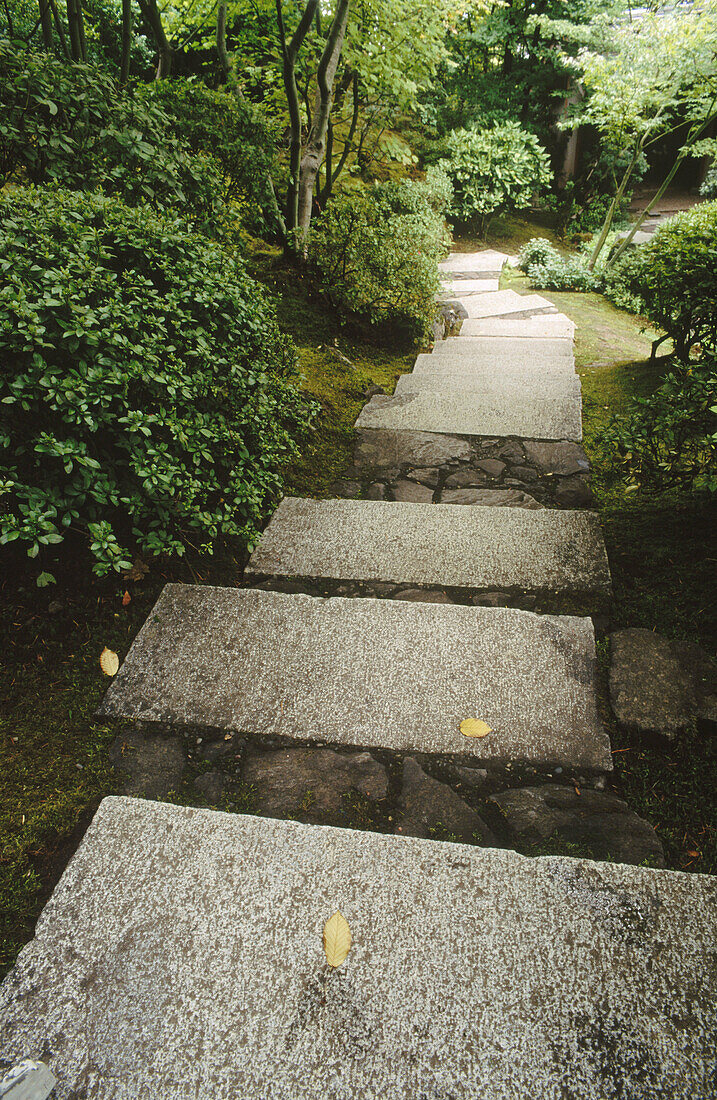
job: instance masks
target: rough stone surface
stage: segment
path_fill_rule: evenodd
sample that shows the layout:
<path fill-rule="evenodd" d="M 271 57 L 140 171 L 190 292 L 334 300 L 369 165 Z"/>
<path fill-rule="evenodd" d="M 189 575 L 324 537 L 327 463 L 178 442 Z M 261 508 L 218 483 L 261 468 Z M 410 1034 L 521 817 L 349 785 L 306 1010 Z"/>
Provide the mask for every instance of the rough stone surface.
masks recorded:
<path fill-rule="evenodd" d="M 419 503 L 430 503 L 433 498 L 433 489 L 412 480 L 400 480 L 394 484 L 393 492 L 396 502 Z"/>
<path fill-rule="evenodd" d="M 469 273 L 489 271 L 501 271 L 505 263 L 509 259 L 507 255 L 497 251 L 488 249 L 477 253 L 454 253 L 438 264 L 441 272 L 452 275 L 457 272 Z"/>
<path fill-rule="evenodd" d="M 645 629 L 629 628 L 611 634 L 610 696 L 612 708 L 618 721 L 627 728 L 643 733 L 657 733 L 672 739 L 698 717 L 715 720 L 715 704 L 717 700 L 717 663 L 693 643 L 672 642 L 663 636 Z"/>
<path fill-rule="evenodd" d="M 500 337 L 458 337 L 450 338 L 436 345 L 431 353 L 418 357 L 422 363 L 434 359 L 436 363 L 443 360 L 459 359 L 501 371 L 509 367 L 541 370 L 552 369 L 574 370 L 574 352 L 572 340 L 563 339 L 548 339 L 537 341 L 532 339 Z"/>
<path fill-rule="evenodd" d="M 448 476 L 444 483 L 444 495 L 446 489 L 469 488 L 483 487 L 487 484 L 488 476 L 484 470 L 480 468 L 481 464 L 478 462 L 478 469 L 474 469 L 470 467 L 463 468 Z"/>
<path fill-rule="evenodd" d="M 528 395 L 517 395 L 509 402 L 490 394 L 466 394 L 418 393 L 396 397 L 375 396 L 362 410 L 356 422 L 357 428 L 422 431 L 471 436 L 515 436 L 523 438 L 579 441 L 582 437 L 580 398 L 577 394 L 559 398 L 544 398 L 537 403 Z"/>
<path fill-rule="evenodd" d="M 379 599 L 326 599 L 252 589 L 230 589 L 167 584 L 114 679 L 102 706 L 102 714 L 236 730 L 256 734 L 412 752 L 457 753 L 481 759 L 518 759 L 602 770 L 611 768 L 609 741 L 598 717 L 595 692 L 596 657 L 591 620 L 567 616 L 538 615 L 513 609 L 434 605 Z M 465 738 L 458 727 L 464 718 L 478 716 L 494 731 L 483 739 Z"/>
<path fill-rule="evenodd" d="M 38 922 L 36 934 L 0 990 L 0 1054 L 9 1064 L 33 1051 L 43 1052 L 58 1079 L 57 1100 L 92 1096 L 94 1100 L 374 1100 L 514 1100 L 526 1098 L 713 1100 L 717 992 L 713 951 L 717 882 L 708 876 L 556 858 L 527 859 L 512 852 L 111 798 L 106 800 Z M 323 924 L 338 907 L 351 925 L 353 945 L 342 967 L 327 973 L 322 945 Z"/>
<path fill-rule="evenodd" d="M 375 430 L 369 429 L 357 431 L 354 453 L 354 462 L 357 468 L 397 468 L 407 464 L 413 467 L 426 467 L 454 461 L 468 461 L 472 453 L 470 445 L 466 440 L 437 433 Z"/>
<path fill-rule="evenodd" d="M 416 601 L 439 604 L 450 604 L 454 602 L 444 593 L 415 588 L 407 588 L 394 593 L 392 598 L 400 600 L 412 601 Z"/>
<path fill-rule="evenodd" d="M 442 298 L 462 300 L 463 296 L 471 296 L 476 294 L 499 291 L 499 278 L 487 279 L 488 278 L 472 279 L 464 277 L 462 278 L 444 278 L 439 296 Z"/>
<path fill-rule="evenodd" d="M 409 836 L 452 840 L 489 845 L 494 844 L 495 840 L 487 826 L 477 813 L 446 784 L 438 781 L 427 774 L 414 759 L 409 757 L 403 762 L 401 795 L 398 800 L 402 818 L 395 831 Z"/>
<path fill-rule="evenodd" d="M 522 337 L 534 339 L 546 339 L 565 338 L 574 339 L 575 324 L 562 313 L 535 316 L 523 319 L 470 318 L 463 321 L 460 331 L 462 337 Z"/>
<path fill-rule="evenodd" d="M 500 290 L 493 293 L 488 293 L 481 295 L 467 296 L 462 304 L 469 318 L 500 317 L 507 317 L 512 314 L 516 314 L 529 316 L 533 313 L 557 313 L 555 306 L 546 299 L 536 294 L 521 295 L 511 290 Z"/>
<path fill-rule="evenodd" d="M 493 795 L 490 801 L 497 805 L 513 842 L 530 846 L 555 837 L 588 849 L 594 858 L 615 860 L 624 863 L 639 864 L 648 858 L 653 866 L 664 866 L 664 855 L 662 846 L 652 826 L 632 812 L 626 803 L 613 795 L 583 787 L 579 795 L 575 789 L 556 785 L 548 785 L 543 787 L 512 789 Z"/>
<path fill-rule="evenodd" d="M 225 784 L 225 780 L 221 773 L 216 769 L 213 769 L 201 775 L 194 781 L 194 785 L 197 790 L 206 800 L 214 805 L 218 804 L 224 792 Z"/>
<path fill-rule="evenodd" d="M 354 791 L 376 802 L 386 797 L 388 791 L 387 770 L 366 752 L 346 754 L 327 749 L 291 748 L 263 754 L 248 754 L 243 767 L 242 780 L 253 788 L 253 807 L 257 812 L 274 817 L 294 817 L 301 814 L 302 819 L 317 824 L 346 825 L 347 807 L 346 796 Z"/>
<path fill-rule="evenodd" d="M 174 733 L 166 734 L 138 727 L 123 731 L 113 743 L 110 749 L 110 759 L 122 776 L 121 793 L 137 797 L 162 798 L 180 787 L 187 763 L 186 752 L 181 742 Z"/>
<path fill-rule="evenodd" d="M 592 493 L 589 486 L 584 478 L 579 476 L 563 477 L 556 485 L 554 491 L 555 502 L 562 507 L 570 509 L 589 508 L 593 500 Z"/>
<path fill-rule="evenodd" d="M 287 498 L 281 502 L 246 567 L 247 576 L 331 577 L 346 580 L 380 581 L 478 589 L 515 588 L 534 590 L 551 589 L 572 595 L 578 592 L 610 592 L 610 575 L 601 531 L 596 515 L 549 510 L 529 511 L 514 507 L 484 507 L 464 508 L 383 502 Z M 453 502 L 474 503 L 485 498 L 486 490 L 465 489 L 442 493 Z M 424 487 L 406 481 L 415 489 Z"/>
<path fill-rule="evenodd" d="M 477 372 L 463 368 L 457 370 L 433 372 L 427 371 L 399 376 L 395 391 L 396 396 L 415 393 L 430 393 L 489 394 L 507 403 L 529 396 L 532 401 L 541 401 L 545 398 L 568 397 L 581 393 L 580 379 L 577 375 L 564 372 L 512 374 Z"/>
<path fill-rule="evenodd" d="M 542 509 L 543 505 L 534 498 L 521 490 L 511 489 L 498 490 L 484 489 L 471 490 L 467 489 L 459 489 L 455 490 L 444 490 L 441 495 L 441 504 L 448 504 L 483 506 L 495 508 L 516 508 L 534 510 Z"/>
<path fill-rule="evenodd" d="M 528 461 L 544 470 L 558 475 L 565 476 L 587 472 L 590 467 L 583 448 L 569 442 L 548 443 L 544 442 L 526 441 L 524 445 L 525 454 Z"/>

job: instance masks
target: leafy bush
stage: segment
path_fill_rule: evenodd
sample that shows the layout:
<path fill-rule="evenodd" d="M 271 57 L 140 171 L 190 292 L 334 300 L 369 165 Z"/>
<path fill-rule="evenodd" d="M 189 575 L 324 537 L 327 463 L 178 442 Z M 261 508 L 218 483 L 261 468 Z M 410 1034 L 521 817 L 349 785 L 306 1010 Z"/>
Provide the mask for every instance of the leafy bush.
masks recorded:
<path fill-rule="evenodd" d="M 522 246 L 518 254 L 518 268 L 526 274 L 530 267 L 558 261 L 562 258 L 560 253 L 546 238 L 533 238 Z"/>
<path fill-rule="evenodd" d="M 491 219 L 496 214 L 529 207 L 536 193 L 549 184 L 552 177 L 548 155 L 535 136 L 513 121 L 494 122 L 490 128 L 453 131 L 446 139 L 448 158 L 439 162 L 453 183 L 454 195 L 451 211 L 459 220 L 476 225 L 484 235 Z"/>
<path fill-rule="evenodd" d="M 161 109 L 142 97 L 120 90 L 115 81 L 104 71 L 91 65 L 66 62 L 44 54 L 22 51 L 0 39 L 0 186 L 7 182 L 43 184 L 54 182 L 70 190 L 100 189 L 110 195 L 116 195 L 131 206 L 143 201 L 157 208 L 176 206 L 205 225 L 213 225 L 222 210 L 220 179 L 211 159 L 191 155 L 186 145 L 171 133 L 170 121 Z"/>
<path fill-rule="evenodd" d="M 188 541 L 207 550 L 218 536 L 235 536 L 251 546 L 263 513 L 281 490 L 279 467 L 294 452 L 296 436 L 306 427 L 312 410 L 289 381 L 295 368 L 294 348 L 278 330 L 272 309 L 239 260 L 179 222 L 104 196 L 51 189 L 17 189 L 0 201 L 0 544 L 21 540 L 31 558 L 76 531 L 90 546 L 97 575 L 126 567 L 133 551 L 181 555 Z"/>
<path fill-rule="evenodd" d="M 600 279 L 587 269 L 586 265 L 577 256 L 566 259 L 559 256 L 540 264 L 533 264 L 528 267 L 527 272 L 532 287 L 539 289 L 550 289 L 562 291 L 571 291 L 584 292 L 597 289 L 600 285 Z"/>
<path fill-rule="evenodd" d="M 216 164 L 222 183 L 224 199 L 244 204 L 243 219 L 254 232 L 275 232 L 274 203 L 270 187 L 275 135 L 254 105 L 238 97 L 229 89 L 215 91 L 196 80 L 174 79 L 157 81 L 142 87 L 138 94 L 149 108 L 160 109 L 167 119 L 175 140 L 187 143 L 192 153 L 210 156 Z"/>
<path fill-rule="evenodd" d="M 448 241 L 441 209 L 449 191 L 442 176 L 436 173 L 426 183 L 408 181 L 378 184 L 370 191 L 354 191 L 342 193 L 331 200 L 324 214 L 313 223 L 308 242 L 308 256 L 316 274 L 318 285 L 329 301 L 344 314 L 356 315 L 374 324 L 391 321 L 403 326 L 413 335 L 422 336 L 428 332 L 435 316 L 435 299 L 438 288 L 438 261 L 447 251 Z"/>
<path fill-rule="evenodd" d="M 705 176 L 705 178 L 700 188 L 700 195 L 704 198 L 712 200 L 717 198 L 717 162 L 714 162 L 709 168 Z"/>
<path fill-rule="evenodd" d="M 617 417 L 602 433 L 601 440 L 617 458 L 618 467 L 633 489 L 641 488 L 659 490 L 675 486 L 688 489 L 706 488 L 717 491 L 717 359 L 713 353 L 706 361 L 689 365 L 677 364 L 654 394 L 644 399 L 635 400 L 625 416 Z"/>
<path fill-rule="evenodd" d="M 667 337 L 673 338 L 677 358 L 687 359 L 691 348 L 698 342 L 710 347 L 717 347 L 717 202 L 699 204 L 690 211 L 675 215 L 657 229 L 651 240 L 627 253 L 614 266 L 608 279 L 610 295 L 620 294 L 632 296 L 640 312 L 665 331 Z"/>

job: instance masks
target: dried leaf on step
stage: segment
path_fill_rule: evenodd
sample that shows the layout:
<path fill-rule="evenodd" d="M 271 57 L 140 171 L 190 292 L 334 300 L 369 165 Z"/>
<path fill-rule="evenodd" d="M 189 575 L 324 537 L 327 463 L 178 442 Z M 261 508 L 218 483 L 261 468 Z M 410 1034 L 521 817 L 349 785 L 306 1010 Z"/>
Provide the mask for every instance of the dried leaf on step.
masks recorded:
<path fill-rule="evenodd" d="M 467 737 L 475 737 L 482 738 L 492 731 L 490 727 L 484 721 L 473 718 L 463 720 L 460 724 L 460 730 L 463 735 Z"/>
<path fill-rule="evenodd" d="M 347 922 L 338 909 L 325 924 L 323 932 L 323 945 L 329 967 L 338 967 L 345 959 L 351 946 L 351 932 Z"/>
<path fill-rule="evenodd" d="M 122 606 L 124 607 L 128 606 L 131 601 L 131 596 L 129 591 L 125 591 L 122 600 Z"/>
<path fill-rule="evenodd" d="M 111 677 L 115 676 L 119 668 L 119 659 L 117 654 L 105 647 L 100 656 L 100 668 L 104 674 Z"/>

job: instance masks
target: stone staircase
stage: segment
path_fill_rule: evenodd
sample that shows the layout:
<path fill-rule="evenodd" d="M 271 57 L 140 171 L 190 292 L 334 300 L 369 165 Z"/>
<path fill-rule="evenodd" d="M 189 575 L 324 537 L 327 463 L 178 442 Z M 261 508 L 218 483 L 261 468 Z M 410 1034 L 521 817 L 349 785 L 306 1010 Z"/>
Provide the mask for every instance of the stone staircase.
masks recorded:
<path fill-rule="evenodd" d="M 61 1098 L 232 1100 L 467 1100 L 569 1097 L 576 1100 L 714 1098 L 714 956 L 709 953 L 717 900 L 716 880 L 612 862 L 521 856 L 498 846 L 573 825 L 585 840 L 601 836 L 604 856 L 633 861 L 661 858 L 655 833 L 604 787 L 613 764 L 598 689 L 595 626 L 611 603 L 609 568 L 598 520 L 590 511 L 589 468 L 581 447 L 581 388 L 573 367 L 573 324 L 544 299 L 497 289 L 505 255 L 489 251 L 446 259 L 442 297 L 462 320 L 461 334 L 436 343 L 390 395 L 374 394 L 359 416 L 354 461 L 329 500 L 284 499 L 276 511 L 237 589 L 169 584 L 134 642 L 103 703 L 104 716 L 130 718 L 174 743 L 182 738 L 217 769 L 228 752 L 265 818 L 121 798 L 106 799 L 0 994 L 0 1055 L 10 1060 L 34 1054 L 51 1061 Z M 340 969 L 328 971 L 322 957 L 321 928 L 336 907 L 349 920 L 355 945 Z M 295 815 L 333 823 L 347 796 L 357 796 L 369 817 L 363 831 L 275 820 Z M 468 718 L 486 723 L 485 736 L 466 736 Z"/>

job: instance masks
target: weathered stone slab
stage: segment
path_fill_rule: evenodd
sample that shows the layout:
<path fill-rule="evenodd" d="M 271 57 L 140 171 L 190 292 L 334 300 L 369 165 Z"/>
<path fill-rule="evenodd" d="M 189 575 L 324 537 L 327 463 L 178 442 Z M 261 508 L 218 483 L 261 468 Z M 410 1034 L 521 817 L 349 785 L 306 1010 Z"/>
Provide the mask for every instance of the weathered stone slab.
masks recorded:
<path fill-rule="evenodd" d="M 571 443 L 545 443 L 526 441 L 523 445 L 527 460 L 546 472 L 562 476 L 568 476 L 588 472 L 589 464 L 583 448 Z"/>
<path fill-rule="evenodd" d="M 477 394 L 484 393 L 496 396 L 500 395 L 508 402 L 522 394 L 536 401 L 546 397 L 567 397 L 581 394 L 581 384 L 578 376 L 567 372 L 547 372 L 503 373 L 498 370 L 491 374 L 486 371 L 478 373 L 462 365 L 462 369 L 448 370 L 437 372 L 420 372 L 400 376 L 396 384 L 395 395 L 424 392 Z"/>
<path fill-rule="evenodd" d="M 375 599 L 326 599 L 252 589 L 227 589 L 167 584 L 110 687 L 102 707 L 103 715 L 190 724 L 305 740 L 424 753 L 460 753 L 482 759 L 520 759 L 602 769 L 611 768 L 610 744 L 597 714 L 595 694 L 595 646 L 591 620 L 538 615 L 512 609 L 438 605 Z M 493 728 L 484 739 L 464 738 L 459 729 L 461 720 L 477 715 Z"/>
<path fill-rule="evenodd" d="M 357 430 L 354 451 L 354 463 L 357 468 L 384 469 L 397 469 L 404 465 L 413 467 L 427 468 L 451 462 L 469 461 L 472 453 L 470 444 L 465 440 L 453 436 L 424 432 L 387 431 Z"/>
<path fill-rule="evenodd" d="M 468 297 L 463 304 L 468 317 L 504 317 L 513 314 L 526 314 L 546 312 L 557 313 L 557 309 L 550 301 L 536 294 L 521 295 L 511 290 L 500 290 L 493 293 L 487 293 L 480 296 Z"/>
<path fill-rule="evenodd" d="M 506 254 L 489 249 L 476 253 L 454 253 L 439 263 L 439 270 L 446 273 L 461 272 L 492 271 L 501 271 L 508 258 Z"/>
<path fill-rule="evenodd" d="M 460 300 L 465 296 L 499 291 L 499 277 L 492 279 L 470 279 L 466 278 L 458 279 L 444 279 L 438 298 L 451 300 L 456 299 Z"/>
<path fill-rule="evenodd" d="M 514 508 L 438 506 L 374 501 L 285 499 L 280 503 L 245 569 L 246 576 L 277 576 L 389 582 L 471 589 L 559 590 L 569 596 L 579 593 L 610 593 L 610 576 L 605 548 L 597 517 L 591 513 L 550 510 L 530 511 Z M 481 494 L 486 490 L 455 490 Z"/>
<path fill-rule="evenodd" d="M 522 490 L 511 489 L 454 488 L 456 489 L 443 489 L 440 496 L 440 503 L 467 506 L 481 506 L 495 508 L 521 508 L 535 510 L 542 510 L 544 506 L 529 494 Z"/>
<path fill-rule="evenodd" d="M 521 337 L 534 339 L 551 338 L 565 338 L 574 339 L 575 325 L 568 317 L 560 313 L 534 316 L 522 319 L 471 318 L 464 320 L 460 330 L 463 337 Z"/>
<path fill-rule="evenodd" d="M 42 914 L 35 935 L 0 990 L 1 1056 L 10 1063 L 30 1050 L 46 1051 L 61 1100 L 90 1095 L 97 1100 L 352 1100 L 570 1098 L 596 1100 L 619 1096 L 660 1100 L 709 1100 L 714 1094 L 716 879 L 706 876 L 555 857 L 530 859 L 508 851 L 324 827 L 108 797 Z M 328 972 L 322 945 L 322 926 L 338 907 L 351 927 L 353 944 L 340 968 Z"/>
<path fill-rule="evenodd" d="M 553 359 L 568 360 L 574 365 L 574 346 L 572 340 L 565 338 L 546 338 L 538 341 L 532 338 L 516 337 L 468 337 L 458 335 L 436 343 L 432 355 L 453 357 L 461 356 L 478 361 L 501 361 L 530 362 L 530 354 L 534 355 L 533 361 L 548 362 Z"/>
<path fill-rule="evenodd" d="M 422 431 L 471 436 L 515 436 L 528 439 L 581 441 L 582 436 L 580 395 L 576 394 L 565 397 L 545 397 L 537 402 L 527 395 L 513 397 L 507 402 L 502 394 L 492 395 L 487 393 L 467 394 L 417 393 L 393 397 L 378 395 L 365 405 L 356 422 L 356 428 Z"/>
<path fill-rule="evenodd" d="M 399 797 L 400 823 L 396 827 L 396 833 L 410 836 L 495 845 L 495 840 L 486 824 L 475 811 L 449 786 L 428 775 L 413 758 L 409 757 L 403 763 L 401 792 Z"/>

